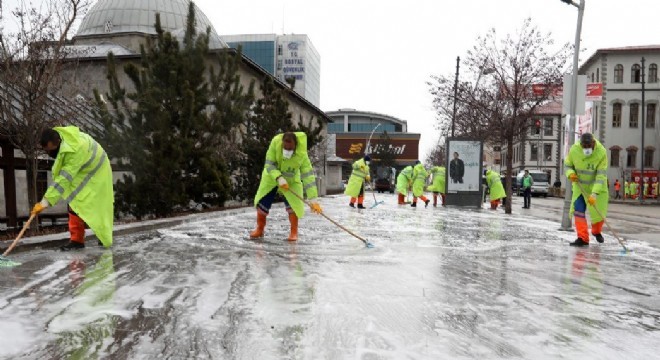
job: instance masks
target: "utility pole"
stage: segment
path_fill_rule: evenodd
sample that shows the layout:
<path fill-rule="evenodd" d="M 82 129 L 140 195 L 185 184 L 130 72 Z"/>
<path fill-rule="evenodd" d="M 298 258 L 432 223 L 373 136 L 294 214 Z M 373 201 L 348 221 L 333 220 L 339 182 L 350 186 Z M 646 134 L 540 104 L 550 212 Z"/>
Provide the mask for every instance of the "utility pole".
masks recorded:
<path fill-rule="evenodd" d="M 641 174 L 640 197 L 640 204 L 644 204 L 644 179 L 645 145 L 645 111 L 646 113 L 645 104 L 645 59 L 643 56 L 641 59 L 641 108 Z"/>
<path fill-rule="evenodd" d="M 457 57 L 456 62 L 456 70 L 454 88 L 454 102 L 453 106 L 452 125 L 452 129 L 451 136 L 454 137 L 455 130 L 455 126 L 457 107 L 457 99 L 458 85 L 459 75 L 460 61 L 460 57 Z"/>
<path fill-rule="evenodd" d="M 578 8 L 578 15 L 574 47 L 573 66 L 572 82 L 571 86 L 572 90 L 570 101 L 570 110 L 568 145 L 569 151 L 575 140 L 575 134 L 577 99 L 578 68 L 581 30 L 583 17 L 585 6 L 585 0 L 580 0 L 580 3 L 578 4 L 571 0 L 560 0 L 563 2 Z M 561 230 L 568 231 L 572 230 L 572 224 L 570 216 L 570 210 L 572 198 L 572 184 L 566 179 L 567 183 L 566 187 L 563 211 L 562 219 Z"/>

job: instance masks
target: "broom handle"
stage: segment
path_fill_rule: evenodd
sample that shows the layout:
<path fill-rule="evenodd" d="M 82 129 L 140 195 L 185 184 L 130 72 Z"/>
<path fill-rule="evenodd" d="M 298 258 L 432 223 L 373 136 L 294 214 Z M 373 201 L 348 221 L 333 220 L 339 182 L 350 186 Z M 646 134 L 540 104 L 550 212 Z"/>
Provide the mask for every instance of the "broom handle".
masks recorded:
<path fill-rule="evenodd" d="M 319 213 L 319 214 L 338 227 L 353 236 L 360 240 L 365 244 L 368 244 L 368 241 L 356 234 L 351 231 L 327 216 L 323 212 Z M 311 208 L 311 204 L 308 203 L 310 202 L 305 201 L 304 198 L 295 192 L 291 190 L 292 191 L 289 191 L 306 204 Z"/>
<path fill-rule="evenodd" d="M 609 224 L 606 219 L 598 209 L 595 205 L 593 208 L 596 212 L 603 220 L 608 229 L 610 230 L 622 247 L 623 247 L 625 251 L 628 251 L 627 247 L 624 244 L 618 235 L 615 231 Z M 574 183 L 578 185 L 578 186 L 583 196 L 583 197 L 587 196 L 583 188 L 578 181 Z"/>
<path fill-rule="evenodd" d="M 31 214 L 27 222 L 26 222 L 16 238 L 3 254 L 2 256 L 7 256 L 15 247 L 24 234 L 27 229 L 28 229 L 30 224 L 36 215 L 37 214 Z"/>

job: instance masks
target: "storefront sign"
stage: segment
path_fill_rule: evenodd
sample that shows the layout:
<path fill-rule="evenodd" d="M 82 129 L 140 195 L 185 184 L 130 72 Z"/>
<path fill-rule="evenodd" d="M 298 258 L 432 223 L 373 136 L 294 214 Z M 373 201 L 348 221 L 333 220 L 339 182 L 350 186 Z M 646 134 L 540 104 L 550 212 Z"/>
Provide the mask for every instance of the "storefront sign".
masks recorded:
<path fill-rule="evenodd" d="M 417 160 L 419 155 L 418 151 L 419 143 L 419 139 L 412 139 L 408 138 L 402 139 L 391 136 L 390 142 L 386 145 L 381 143 L 380 139 L 372 139 L 371 143 L 367 149 L 366 139 L 342 139 L 338 136 L 336 140 L 336 155 L 347 160 L 352 160 L 364 155 L 365 153 L 372 154 L 377 154 L 386 150 L 393 154 L 396 160 Z M 377 155 L 372 156 L 377 160 Z"/>

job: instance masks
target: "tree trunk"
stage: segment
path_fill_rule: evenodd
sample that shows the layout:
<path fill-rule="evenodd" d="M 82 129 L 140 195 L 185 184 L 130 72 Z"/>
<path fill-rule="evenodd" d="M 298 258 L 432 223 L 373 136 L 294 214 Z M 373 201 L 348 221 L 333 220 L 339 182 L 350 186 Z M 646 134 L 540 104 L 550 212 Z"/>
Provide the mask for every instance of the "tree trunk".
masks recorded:
<path fill-rule="evenodd" d="M 37 191 L 38 161 L 36 154 L 32 153 L 25 153 L 26 159 L 26 176 L 27 184 L 28 202 L 29 210 L 35 204 L 39 201 Z M 38 220 L 33 222 L 35 230 L 39 228 L 38 227 L 39 221 Z"/>
<path fill-rule="evenodd" d="M 505 207 L 505 214 L 512 214 L 512 186 L 511 182 L 513 171 L 513 161 L 512 163 L 513 155 L 513 145 L 514 139 L 513 132 L 509 131 L 506 137 L 507 152 L 506 153 L 506 165 L 507 173 L 505 177 L 505 189 L 507 201 Z"/>

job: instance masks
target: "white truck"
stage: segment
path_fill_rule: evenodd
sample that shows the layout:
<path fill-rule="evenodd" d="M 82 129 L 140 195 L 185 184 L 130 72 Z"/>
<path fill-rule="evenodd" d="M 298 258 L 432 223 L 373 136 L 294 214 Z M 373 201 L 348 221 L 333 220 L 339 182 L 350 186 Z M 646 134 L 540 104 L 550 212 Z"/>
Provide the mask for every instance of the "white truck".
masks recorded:
<path fill-rule="evenodd" d="M 536 195 L 539 196 L 547 197 L 549 192 L 550 184 L 550 179 L 547 173 L 541 170 L 528 170 L 533 180 L 533 184 L 531 190 L 532 196 Z M 516 179 L 517 183 L 518 195 L 522 196 L 523 193 L 522 188 L 522 179 L 524 175 L 524 171 L 520 171 Z"/>

